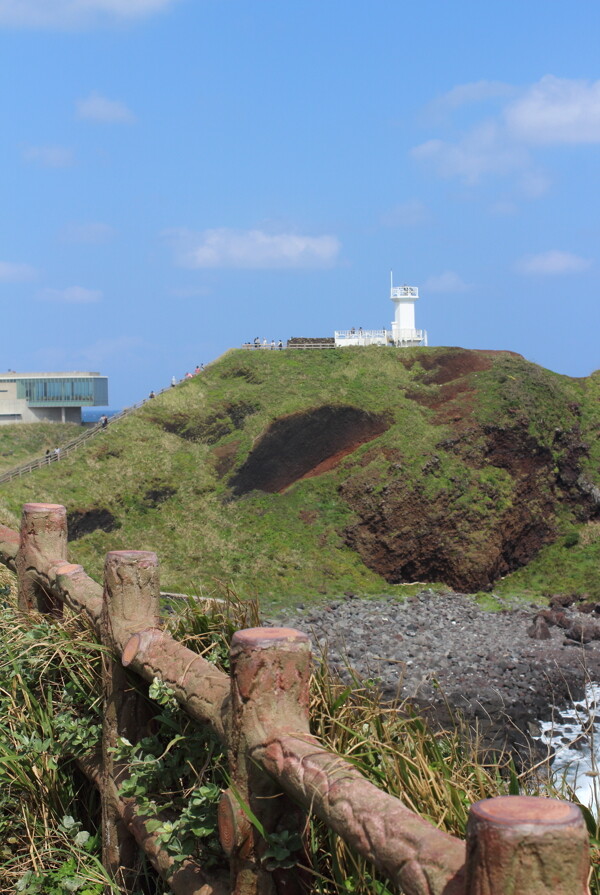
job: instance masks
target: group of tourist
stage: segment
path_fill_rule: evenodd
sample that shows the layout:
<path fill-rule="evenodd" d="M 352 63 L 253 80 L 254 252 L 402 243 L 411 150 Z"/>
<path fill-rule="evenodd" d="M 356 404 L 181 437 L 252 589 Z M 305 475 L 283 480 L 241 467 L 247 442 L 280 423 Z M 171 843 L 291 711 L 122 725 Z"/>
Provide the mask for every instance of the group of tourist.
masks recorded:
<path fill-rule="evenodd" d="M 255 337 L 252 344 L 255 349 L 267 349 L 276 350 L 274 349 L 283 350 L 283 344 L 281 339 L 276 343 L 273 338 L 270 343 L 265 337 L 262 341 L 259 337 Z"/>
<path fill-rule="evenodd" d="M 204 371 L 204 365 L 203 363 L 196 366 L 193 372 L 186 372 L 183 378 L 178 380 L 176 376 L 171 377 L 170 387 L 174 387 L 180 382 L 190 379 Z M 150 400 L 155 397 L 155 393 L 152 389 L 148 396 Z"/>

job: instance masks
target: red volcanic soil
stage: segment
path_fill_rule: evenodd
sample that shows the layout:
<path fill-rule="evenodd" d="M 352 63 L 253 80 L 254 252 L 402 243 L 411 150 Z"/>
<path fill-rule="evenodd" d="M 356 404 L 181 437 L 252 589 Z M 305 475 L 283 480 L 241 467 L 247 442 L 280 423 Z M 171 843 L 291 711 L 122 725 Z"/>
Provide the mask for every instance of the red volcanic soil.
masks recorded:
<path fill-rule="evenodd" d="M 363 479 L 348 479 L 341 487 L 341 495 L 358 516 L 358 521 L 345 530 L 345 542 L 358 552 L 366 565 L 394 584 L 404 581 L 442 581 L 458 590 L 473 591 L 485 588 L 495 580 L 527 562 L 555 536 L 555 501 L 551 454 L 541 449 L 525 431 L 515 429 L 509 432 L 492 430 L 478 433 L 483 439 L 476 453 L 469 452 L 471 496 L 465 501 L 465 480 L 450 481 L 433 496 L 428 496 L 421 484 L 407 483 L 400 476 L 390 480 L 382 491 L 366 486 Z M 513 480 L 511 499 L 505 509 L 496 509 L 493 502 L 485 501 L 485 490 L 478 491 L 477 467 L 483 469 L 488 463 L 507 470 Z M 435 458 L 430 458 L 424 466 L 424 474 L 435 474 Z M 459 452 L 463 446 L 459 441 L 452 447 Z"/>
<path fill-rule="evenodd" d="M 358 553 L 365 565 L 390 582 L 441 581 L 460 591 L 476 591 L 490 586 L 496 579 L 529 562 L 544 545 L 556 539 L 558 504 L 568 504 L 581 521 L 600 514 L 600 503 L 583 472 L 589 449 L 580 437 L 578 405 L 564 405 L 561 427 L 541 444 L 532 433 L 523 407 L 493 425 L 480 425 L 473 411 L 477 408 L 478 374 L 489 371 L 496 357 L 510 352 L 470 351 L 458 348 L 399 359 L 409 367 L 420 364 L 419 376 L 406 396 L 433 412 L 428 421 L 440 427 L 440 441 L 424 455 L 420 472 L 404 469 L 402 426 L 397 426 L 397 440 L 386 439 L 385 445 L 374 440 L 396 422 L 392 415 L 371 413 L 350 405 L 326 405 L 276 419 L 258 440 L 246 460 L 229 481 L 235 497 L 256 489 L 279 494 L 298 481 L 328 472 L 363 444 L 375 442 L 341 473 L 337 492 L 353 513 L 353 522 L 339 533 L 347 545 Z M 215 458 L 225 468 L 234 458 L 232 453 Z"/>
<path fill-rule="evenodd" d="M 245 462 L 232 478 L 230 483 L 234 494 L 238 496 L 255 489 L 273 493 L 282 491 L 300 479 L 326 471 L 359 446 L 379 436 L 390 426 L 391 420 L 384 414 L 374 414 L 349 405 L 327 405 L 280 418 L 274 421 L 256 444 Z"/>
<path fill-rule="evenodd" d="M 318 476 L 331 470 L 337 466 L 342 459 L 367 442 L 378 436 L 375 435 L 356 442 L 349 445 L 328 457 L 307 472 L 296 480 L 297 481 Z M 282 493 L 292 485 L 288 485 L 279 492 Z"/>

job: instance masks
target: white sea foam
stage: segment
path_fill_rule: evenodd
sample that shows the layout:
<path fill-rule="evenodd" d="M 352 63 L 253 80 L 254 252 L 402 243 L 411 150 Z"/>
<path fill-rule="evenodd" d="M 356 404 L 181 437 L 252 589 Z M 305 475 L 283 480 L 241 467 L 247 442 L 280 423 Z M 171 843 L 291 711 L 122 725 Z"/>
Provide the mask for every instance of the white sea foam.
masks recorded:
<path fill-rule="evenodd" d="M 571 707 L 560 711 L 560 721 L 541 722 L 541 742 L 555 751 L 555 758 L 552 765 L 552 771 L 558 783 L 566 783 L 576 794 L 580 801 L 597 812 L 600 802 L 600 684 L 595 683 L 587 685 L 584 698 L 580 701 L 573 703 Z"/>

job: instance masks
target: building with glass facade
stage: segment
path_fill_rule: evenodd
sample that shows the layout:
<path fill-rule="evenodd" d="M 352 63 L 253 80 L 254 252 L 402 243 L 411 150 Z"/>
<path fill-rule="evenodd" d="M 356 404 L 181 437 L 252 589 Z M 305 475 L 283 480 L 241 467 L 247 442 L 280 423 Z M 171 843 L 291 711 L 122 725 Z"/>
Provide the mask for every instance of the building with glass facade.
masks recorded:
<path fill-rule="evenodd" d="M 81 423 L 81 407 L 86 406 L 108 406 L 108 378 L 94 372 L 38 373 L 18 373 L 11 371 L 0 375 L 0 424 L 48 421 Z"/>

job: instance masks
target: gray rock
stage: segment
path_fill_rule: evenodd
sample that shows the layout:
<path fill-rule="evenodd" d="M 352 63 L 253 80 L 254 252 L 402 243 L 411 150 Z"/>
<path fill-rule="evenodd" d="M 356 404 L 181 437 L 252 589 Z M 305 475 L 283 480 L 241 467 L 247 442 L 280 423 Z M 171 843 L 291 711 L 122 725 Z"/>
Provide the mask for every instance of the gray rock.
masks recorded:
<path fill-rule="evenodd" d="M 334 611 L 312 605 L 302 618 L 292 609 L 291 617 L 272 620 L 276 624 L 291 624 L 308 632 L 314 644 L 327 642 L 330 661 L 347 677 L 345 663 L 347 659 L 360 677 L 381 677 L 381 688 L 386 698 L 409 696 L 434 707 L 443 721 L 445 700 L 460 706 L 468 717 L 483 719 L 487 711 L 489 724 L 485 735 L 496 744 L 506 737 L 515 739 L 519 729 L 533 737 L 529 724 L 552 716 L 553 707 L 566 705 L 572 694 L 580 698 L 586 672 L 591 679 L 600 680 L 600 641 L 591 639 L 583 643 L 569 638 L 569 634 L 582 634 L 578 624 L 600 629 L 594 615 L 580 613 L 576 604 L 543 611 L 536 606 L 512 608 L 506 601 L 502 612 L 485 613 L 471 597 L 458 594 L 429 594 L 400 603 L 394 596 L 375 600 L 349 599 L 337 603 Z M 439 688 L 432 688 L 431 678 L 439 682 Z M 531 636 L 532 627 L 539 636 Z"/>
<path fill-rule="evenodd" d="M 550 630 L 546 621 L 542 616 L 538 615 L 535 619 L 533 624 L 527 631 L 529 637 L 538 640 L 551 640 L 551 635 Z"/>

